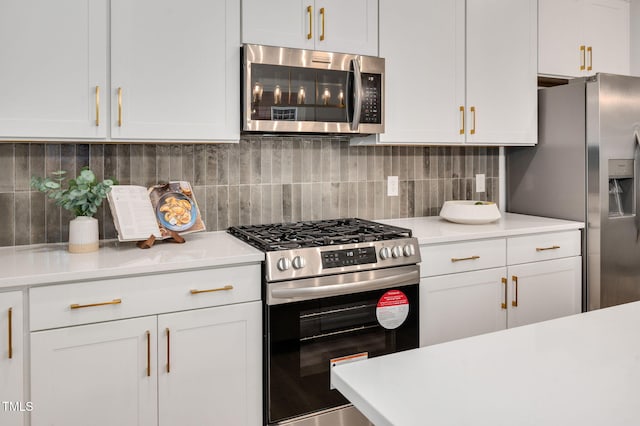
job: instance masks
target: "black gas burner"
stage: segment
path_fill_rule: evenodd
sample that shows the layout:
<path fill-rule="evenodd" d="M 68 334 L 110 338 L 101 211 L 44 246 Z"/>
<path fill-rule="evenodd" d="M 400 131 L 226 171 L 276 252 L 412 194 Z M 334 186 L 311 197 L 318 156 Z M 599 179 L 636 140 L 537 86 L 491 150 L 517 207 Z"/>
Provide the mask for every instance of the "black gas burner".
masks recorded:
<path fill-rule="evenodd" d="M 306 221 L 291 223 L 284 223 L 261 225 L 236 226 L 229 228 L 228 232 L 261 250 L 268 251 L 285 250 L 299 248 L 324 246 L 377 241 L 411 237 L 411 230 L 357 218 L 347 218 L 332 220 Z"/>

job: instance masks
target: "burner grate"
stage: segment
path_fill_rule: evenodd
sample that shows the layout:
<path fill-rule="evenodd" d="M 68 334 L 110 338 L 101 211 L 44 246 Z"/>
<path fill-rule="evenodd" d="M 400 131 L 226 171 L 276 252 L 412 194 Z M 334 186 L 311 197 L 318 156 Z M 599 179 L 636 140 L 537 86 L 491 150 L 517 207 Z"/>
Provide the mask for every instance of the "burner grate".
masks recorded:
<path fill-rule="evenodd" d="M 411 230 L 357 218 L 342 219 L 271 224 L 263 225 L 255 225 L 237 226 L 229 228 L 228 232 L 241 239 L 264 251 L 272 251 L 308 247 L 313 247 L 385 240 L 411 237 Z"/>

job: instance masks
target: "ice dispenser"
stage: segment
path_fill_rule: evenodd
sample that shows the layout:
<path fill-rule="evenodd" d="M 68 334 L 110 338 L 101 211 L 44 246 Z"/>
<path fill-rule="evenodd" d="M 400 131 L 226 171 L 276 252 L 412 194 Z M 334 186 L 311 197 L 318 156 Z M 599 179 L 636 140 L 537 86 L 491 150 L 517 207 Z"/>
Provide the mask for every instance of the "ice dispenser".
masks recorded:
<path fill-rule="evenodd" d="M 635 204 L 634 195 L 634 160 L 630 159 L 608 159 L 609 180 L 609 217 L 630 216 L 634 214 L 634 208 Z"/>

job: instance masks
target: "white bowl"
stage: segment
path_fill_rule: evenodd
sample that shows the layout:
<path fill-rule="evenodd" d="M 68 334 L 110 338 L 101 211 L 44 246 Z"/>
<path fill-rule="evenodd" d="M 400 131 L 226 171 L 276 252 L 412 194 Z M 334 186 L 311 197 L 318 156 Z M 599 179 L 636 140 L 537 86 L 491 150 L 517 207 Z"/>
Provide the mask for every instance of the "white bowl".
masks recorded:
<path fill-rule="evenodd" d="M 443 206 L 440 212 L 440 217 L 452 222 L 463 224 L 486 224 L 500 219 L 501 215 L 496 204 L 492 202 L 473 200 L 456 200 L 454 201 L 446 201 Z"/>

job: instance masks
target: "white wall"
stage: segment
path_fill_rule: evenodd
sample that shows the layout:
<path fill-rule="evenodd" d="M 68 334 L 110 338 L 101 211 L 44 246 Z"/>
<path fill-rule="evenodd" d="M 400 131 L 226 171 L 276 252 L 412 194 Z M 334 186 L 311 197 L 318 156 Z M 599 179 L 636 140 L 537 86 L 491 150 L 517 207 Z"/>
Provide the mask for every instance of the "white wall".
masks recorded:
<path fill-rule="evenodd" d="M 631 75 L 640 76 L 640 0 L 630 0 L 630 59 Z"/>

